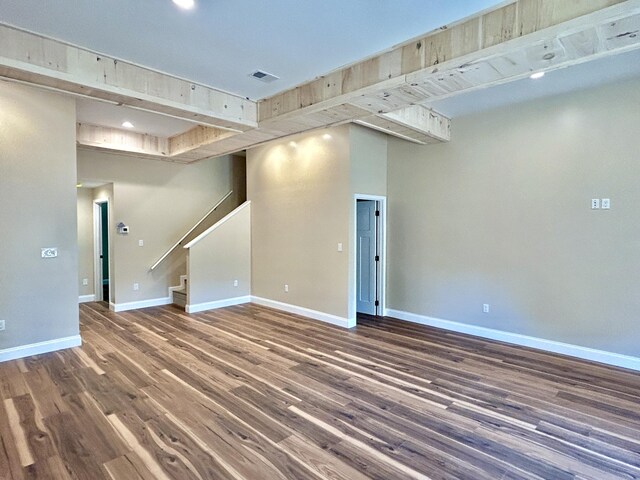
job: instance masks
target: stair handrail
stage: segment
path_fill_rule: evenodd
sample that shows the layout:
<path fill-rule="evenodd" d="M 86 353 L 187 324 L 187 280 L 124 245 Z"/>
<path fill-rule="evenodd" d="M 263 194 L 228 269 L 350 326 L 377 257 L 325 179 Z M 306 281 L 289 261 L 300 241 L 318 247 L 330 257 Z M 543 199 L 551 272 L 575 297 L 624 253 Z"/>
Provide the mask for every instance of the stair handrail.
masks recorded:
<path fill-rule="evenodd" d="M 152 271 L 160 265 L 189 235 L 214 211 L 228 198 L 232 195 L 233 191 L 234 190 L 230 190 L 227 194 L 210 209 L 201 219 L 170 248 L 150 267 L 150 271 Z"/>

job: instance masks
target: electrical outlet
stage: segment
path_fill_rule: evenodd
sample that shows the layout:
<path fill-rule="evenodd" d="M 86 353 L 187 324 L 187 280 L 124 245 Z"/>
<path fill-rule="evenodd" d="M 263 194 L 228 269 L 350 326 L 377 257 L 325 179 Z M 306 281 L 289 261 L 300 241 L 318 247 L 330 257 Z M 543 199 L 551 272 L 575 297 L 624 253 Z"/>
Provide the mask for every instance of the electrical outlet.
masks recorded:
<path fill-rule="evenodd" d="M 133 289 L 134 291 L 138 291 L 139 289 L 139 283 L 134 283 L 133 285 Z"/>
<path fill-rule="evenodd" d="M 611 205 L 610 200 L 609 198 L 605 198 L 601 199 L 601 208 L 604 209 L 610 209 Z"/>
<path fill-rule="evenodd" d="M 138 242 L 139 247 L 143 247 L 144 245 L 144 240 L 140 239 Z"/>
<path fill-rule="evenodd" d="M 591 209 L 599 209 L 600 207 L 600 199 L 596 198 L 591 200 Z"/>
<path fill-rule="evenodd" d="M 5 330 L 5 320 L 0 320 L 0 331 Z"/>
<path fill-rule="evenodd" d="M 233 287 L 238 287 L 239 283 L 238 280 L 234 280 L 233 284 L 235 286 Z"/>
<path fill-rule="evenodd" d="M 490 305 L 488 304 L 483 304 L 483 313 L 489 313 L 490 309 Z"/>
<path fill-rule="evenodd" d="M 85 277 L 82 281 L 82 285 L 84 286 L 88 286 L 88 279 L 86 278 Z"/>
<path fill-rule="evenodd" d="M 343 250 L 343 245 L 342 243 L 338 243 L 337 250 L 338 252 L 342 252 Z"/>
<path fill-rule="evenodd" d="M 284 287 L 284 291 L 287 292 L 289 291 L 289 287 L 288 284 L 285 284 Z"/>

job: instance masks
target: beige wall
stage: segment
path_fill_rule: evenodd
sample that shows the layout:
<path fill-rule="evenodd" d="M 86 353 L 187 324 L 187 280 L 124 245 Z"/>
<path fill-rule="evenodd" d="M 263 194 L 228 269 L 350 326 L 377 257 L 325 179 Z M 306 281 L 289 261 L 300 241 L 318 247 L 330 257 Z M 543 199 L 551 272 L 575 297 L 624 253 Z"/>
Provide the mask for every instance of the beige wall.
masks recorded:
<path fill-rule="evenodd" d="M 216 228 L 201 238 L 188 251 L 188 307 L 190 312 L 202 310 L 215 307 L 209 304 L 239 297 L 251 295 L 251 212 L 250 201 L 240 207 L 223 222 L 218 224 Z M 234 281 L 238 281 L 238 285 L 234 287 Z"/>
<path fill-rule="evenodd" d="M 387 150 L 388 136 L 379 132 L 353 124 L 350 128 L 350 183 L 352 193 L 382 196 L 387 196 Z"/>
<path fill-rule="evenodd" d="M 348 317 L 350 188 L 349 183 L 349 126 L 327 130 L 321 130 L 292 137 L 249 150 L 247 154 L 247 194 L 252 203 L 252 295 L 318 311 L 344 318 Z M 344 252 L 338 252 L 336 245 L 343 242 Z M 289 293 L 284 292 L 284 284 L 289 284 Z"/>
<path fill-rule="evenodd" d="M 356 319 L 356 243 L 356 214 L 355 195 L 372 195 L 380 197 L 387 197 L 387 164 L 388 136 L 379 132 L 359 126 L 354 124 L 350 126 L 350 188 L 351 198 L 349 228 L 350 245 L 349 250 L 349 307 L 348 314 L 351 319 Z"/>
<path fill-rule="evenodd" d="M 78 311 L 76 199 L 75 102 L 69 98 L 27 87 L 0 81 L 0 224 L 2 228 L 0 244 L 0 319 L 6 320 L 6 330 L 0 332 L 0 350 L 78 335 L 79 331 Z M 58 247 L 58 258 L 41 259 L 41 247 Z"/>
<path fill-rule="evenodd" d="M 640 186 L 640 136 L 640 81 L 633 81 L 455 119 L 451 143 L 424 147 L 396 140 L 389 140 L 389 308 L 624 354 L 640 356 L 639 316 L 640 308 Z M 611 198 L 612 210 L 591 211 L 590 198 Z M 490 314 L 482 314 L 483 302 L 492 305 Z"/>
<path fill-rule="evenodd" d="M 186 273 L 184 251 L 180 249 L 153 272 L 148 271 L 152 264 L 232 188 L 231 157 L 222 157 L 184 165 L 87 150 L 78 150 L 78 179 L 112 183 L 110 227 L 112 253 L 111 258 L 112 302 L 119 304 L 163 298 L 167 297 L 169 286 L 178 284 L 178 275 Z M 122 221 L 130 227 L 129 235 L 116 234 L 115 225 Z M 133 283 L 139 283 L 139 291 L 133 291 Z M 137 246 L 139 239 L 144 241 L 144 247 Z"/>
<path fill-rule="evenodd" d="M 93 190 L 89 188 L 77 188 L 77 216 L 78 248 L 78 287 L 80 296 L 93 295 L 95 290 L 94 285 L 94 266 L 93 227 Z M 83 286 L 83 279 L 87 279 L 88 285 Z"/>
<path fill-rule="evenodd" d="M 324 313 L 353 321 L 355 317 L 355 253 L 355 194 L 386 195 L 387 153 L 387 139 L 385 135 L 355 125 L 316 131 L 273 142 L 249 151 L 247 158 L 248 197 L 252 202 L 252 295 L 259 297 Z M 284 284 L 289 284 L 289 293 L 284 292 Z M 338 252 L 338 243 L 342 243 L 343 252 Z"/>

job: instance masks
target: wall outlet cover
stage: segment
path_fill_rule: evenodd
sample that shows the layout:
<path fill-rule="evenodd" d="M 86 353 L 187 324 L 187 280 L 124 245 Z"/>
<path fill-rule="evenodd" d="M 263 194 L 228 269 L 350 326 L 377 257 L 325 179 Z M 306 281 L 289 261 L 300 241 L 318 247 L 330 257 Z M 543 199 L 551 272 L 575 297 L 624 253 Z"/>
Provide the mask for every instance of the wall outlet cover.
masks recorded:
<path fill-rule="evenodd" d="M 0 331 L 5 330 L 5 320 L 0 320 Z"/>

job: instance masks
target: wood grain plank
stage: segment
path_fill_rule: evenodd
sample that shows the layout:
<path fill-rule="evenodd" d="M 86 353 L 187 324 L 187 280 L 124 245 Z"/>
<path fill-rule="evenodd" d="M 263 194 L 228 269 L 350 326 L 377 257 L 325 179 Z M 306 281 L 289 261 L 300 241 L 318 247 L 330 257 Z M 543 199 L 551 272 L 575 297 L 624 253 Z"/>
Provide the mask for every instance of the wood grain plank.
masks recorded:
<path fill-rule="evenodd" d="M 123 479 L 335 479 L 340 480 L 428 478 L 442 480 L 520 479 L 587 479 L 594 480 L 640 478 L 640 375 L 633 372 L 390 319 L 362 316 L 356 329 L 349 331 L 264 307 L 249 304 L 190 315 L 171 306 L 115 313 L 99 302 L 80 305 L 83 347 L 0 364 L 0 478 Z M 510 34 L 496 30 L 491 35 L 502 36 Z"/>

